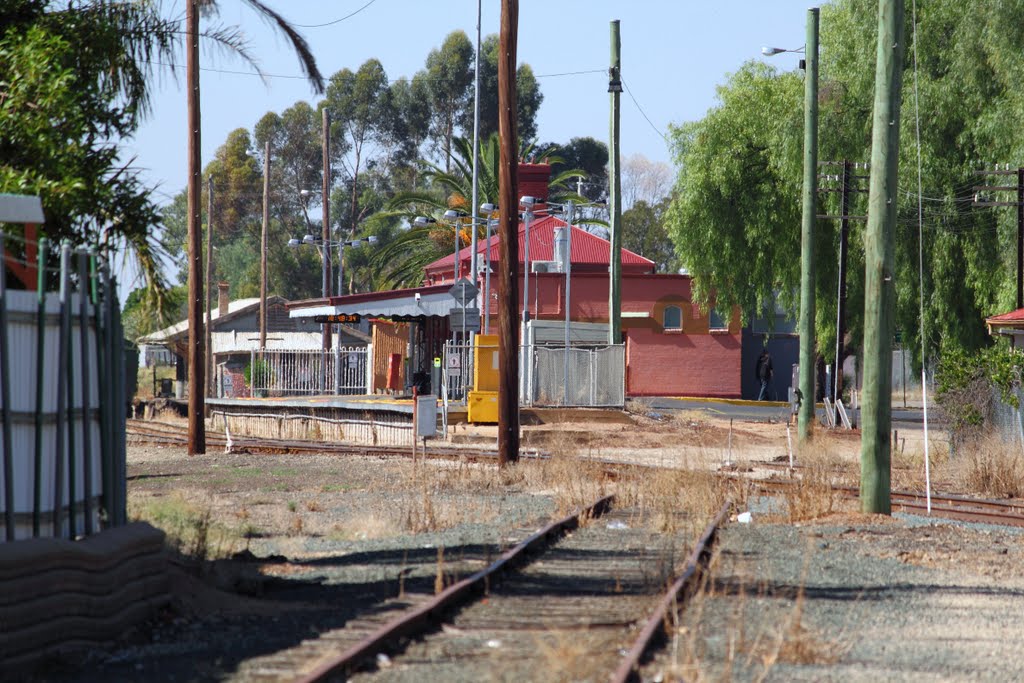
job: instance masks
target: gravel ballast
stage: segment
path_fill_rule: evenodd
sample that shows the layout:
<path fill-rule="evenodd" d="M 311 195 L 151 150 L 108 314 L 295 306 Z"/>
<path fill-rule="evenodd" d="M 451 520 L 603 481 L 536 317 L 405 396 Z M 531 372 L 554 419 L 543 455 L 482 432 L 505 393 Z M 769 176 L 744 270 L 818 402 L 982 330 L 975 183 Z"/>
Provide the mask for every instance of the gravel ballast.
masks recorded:
<path fill-rule="evenodd" d="M 1024 680 L 1024 661 L 1018 656 L 1024 643 L 1024 554 L 1019 533 L 1011 529 L 966 525 L 898 516 L 891 519 L 851 514 L 800 525 L 762 523 L 734 524 L 723 531 L 712 583 L 683 617 L 671 648 L 647 668 L 645 679 L 821 681 L 936 680 Z"/>

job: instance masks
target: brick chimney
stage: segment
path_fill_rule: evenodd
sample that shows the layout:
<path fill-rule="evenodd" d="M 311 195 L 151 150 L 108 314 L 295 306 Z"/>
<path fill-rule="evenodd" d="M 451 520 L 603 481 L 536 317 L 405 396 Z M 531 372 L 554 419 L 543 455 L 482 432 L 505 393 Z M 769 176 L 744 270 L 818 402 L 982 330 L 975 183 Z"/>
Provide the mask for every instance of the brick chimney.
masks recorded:
<path fill-rule="evenodd" d="M 218 317 L 223 317 L 228 313 L 229 301 L 229 283 L 225 282 L 218 282 Z"/>
<path fill-rule="evenodd" d="M 539 204 L 546 204 L 549 192 L 548 188 L 551 176 L 551 168 L 550 164 L 518 163 L 518 190 L 519 196 L 532 196 L 537 198 Z"/>

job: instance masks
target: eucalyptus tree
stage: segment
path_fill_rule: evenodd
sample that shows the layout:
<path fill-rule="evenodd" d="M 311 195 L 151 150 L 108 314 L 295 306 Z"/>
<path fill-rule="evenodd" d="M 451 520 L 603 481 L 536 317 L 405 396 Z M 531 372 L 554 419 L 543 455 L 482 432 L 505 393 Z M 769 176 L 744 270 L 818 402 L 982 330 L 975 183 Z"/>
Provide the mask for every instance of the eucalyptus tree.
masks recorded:
<path fill-rule="evenodd" d="M 481 45 L 480 84 L 480 139 L 487 139 L 498 130 L 498 62 L 500 54 L 498 34 L 491 34 L 484 38 Z M 537 134 L 537 115 L 544 98 L 530 64 L 519 64 L 516 74 L 517 131 L 521 141 L 533 141 Z M 461 111 L 458 123 L 466 136 L 471 136 L 473 127 L 473 110 L 471 102 Z"/>
<path fill-rule="evenodd" d="M 269 142 L 275 160 L 271 167 L 270 189 L 272 211 L 280 220 L 291 223 L 301 221 L 309 234 L 314 232 L 308 209 L 322 185 L 323 169 L 322 161 L 321 116 L 308 102 L 299 101 L 279 115 L 270 111 L 257 122 L 254 130 L 257 156 L 261 156 L 261 152 Z"/>
<path fill-rule="evenodd" d="M 446 172 L 451 170 L 453 144 L 460 113 L 471 107 L 472 95 L 474 47 L 465 32 L 458 30 L 450 33 L 439 48 L 432 49 L 426 60 L 426 78 L 429 88 L 432 117 L 431 133 L 435 146 L 442 155 Z"/>
<path fill-rule="evenodd" d="M 342 174 L 350 183 L 347 232 L 350 237 L 356 234 L 360 217 L 359 202 L 359 186 L 360 174 L 367 163 L 378 155 L 385 146 L 395 126 L 395 111 L 386 72 L 378 59 L 368 59 L 355 73 L 346 68 L 338 71 L 330 79 L 322 106 L 329 110 L 331 118 L 332 152 Z"/>

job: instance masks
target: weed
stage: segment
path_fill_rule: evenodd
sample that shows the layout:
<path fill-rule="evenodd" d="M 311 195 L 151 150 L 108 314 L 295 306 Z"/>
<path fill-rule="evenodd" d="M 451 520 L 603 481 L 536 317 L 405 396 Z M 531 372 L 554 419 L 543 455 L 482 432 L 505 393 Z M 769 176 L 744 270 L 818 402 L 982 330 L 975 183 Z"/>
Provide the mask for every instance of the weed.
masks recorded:
<path fill-rule="evenodd" d="M 795 486 L 786 488 L 783 493 L 783 498 L 787 511 L 787 521 L 794 522 L 820 518 L 833 512 L 837 504 L 837 494 L 833 488 L 832 472 L 828 469 L 819 465 L 813 465 L 806 468 L 799 484 Z"/>
<path fill-rule="evenodd" d="M 297 503 L 294 501 L 289 501 L 287 504 L 288 511 L 293 513 L 296 512 L 297 508 Z"/>
<path fill-rule="evenodd" d="M 1015 442 L 1007 442 L 994 433 L 970 441 L 961 448 L 958 456 L 951 461 L 952 475 L 962 490 L 996 497 L 1019 497 L 1024 494 L 1024 460 L 1020 444 Z"/>
<path fill-rule="evenodd" d="M 291 523 L 290 530 L 290 534 L 294 536 L 298 536 L 302 535 L 304 526 L 302 517 L 298 515 L 294 515 Z"/>
<path fill-rule="evenodd" d="M 317 500 L 313 499 L 306 502 L 305 507 L 310 512 L 320 512 L 324 510 L 324 508 L 321 503 Z"/>
<path fill-rule="evenodd" d="M 162 529 L 167 535 L 169 543 L 181 554 L 195 561 L 204 561 L 225 555 L 230 552 L 231 541 L 230 536 L 224 528 L 212 523 L 212 512 L 209 505 L 201 506 L 188 502 L 180 494 L 132 504 L 129 513 L 133 519 L 144 520 Z"/>

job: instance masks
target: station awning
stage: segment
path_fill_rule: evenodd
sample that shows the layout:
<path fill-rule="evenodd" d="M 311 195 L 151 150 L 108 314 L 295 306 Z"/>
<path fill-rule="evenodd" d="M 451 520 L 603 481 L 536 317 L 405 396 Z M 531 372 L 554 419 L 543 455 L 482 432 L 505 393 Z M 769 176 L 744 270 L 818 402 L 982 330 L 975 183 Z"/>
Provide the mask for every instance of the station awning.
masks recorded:
<path fill-rule="evenodd" d="M 290 318 L 302 318 L 326 315 L 354 314 L 367 318 L 382 318 L 406 320 L 428 317 L 448 317 L 452 308 L 457 306 L 457 301 L 448 293 L 449 285 L 406 290 L 351 295 L 322 300 L 307 305 L 292 307 L 289 312 Z"/>

